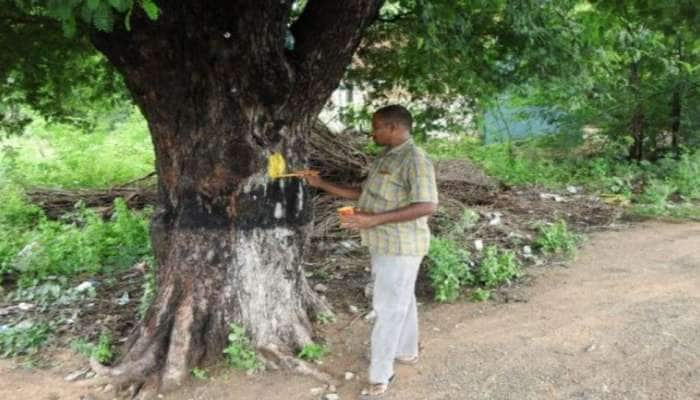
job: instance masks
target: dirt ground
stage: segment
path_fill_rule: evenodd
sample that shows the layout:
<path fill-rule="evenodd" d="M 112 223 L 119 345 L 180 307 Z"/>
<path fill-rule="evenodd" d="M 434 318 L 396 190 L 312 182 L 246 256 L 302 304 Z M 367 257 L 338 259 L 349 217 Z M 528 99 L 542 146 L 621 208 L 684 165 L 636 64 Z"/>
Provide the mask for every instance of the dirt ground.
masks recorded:
<path fill-rule="evenodd" d="M 675 224 L 643 223 L 591 235 L 575 260 L 564 264 L 528 267 L 526 279 L 498 296 L 498 301 L 421 306 L 422 351 L 420 363 L 416 367 L 399 366 L 396 379 L 385 399 L 487 399 L 492 400 L 565 399 L 700 400 L 700 223 Z M 195 381 L 177 393 L 165 395 L 164 399 L 180 400 L 267 399 L 322 399 L 326 392 L 316 393 L 313 389 L 324 389 L 318 382 L 286 372 L 270 372 L 252 376 L 221 369 L 212 372 L 208 381 Z M 0 399 L 114 399 L 115 393 L 87 389 L 65 381 L 63 377 L 85 364 L 79 357 L 65 352 L 49 369 L 23 369 L 6 360 L 0 361 Z M 366 378 L 366 354 L 369 323 L 340 312 L 338 321 L 322 328 L 333 352 L 320 367 L 343 382 L 336 388 L 340 399 L 355 399 Z M 343 375 L 348 370 L 358 375 L 346 382 Z"/>

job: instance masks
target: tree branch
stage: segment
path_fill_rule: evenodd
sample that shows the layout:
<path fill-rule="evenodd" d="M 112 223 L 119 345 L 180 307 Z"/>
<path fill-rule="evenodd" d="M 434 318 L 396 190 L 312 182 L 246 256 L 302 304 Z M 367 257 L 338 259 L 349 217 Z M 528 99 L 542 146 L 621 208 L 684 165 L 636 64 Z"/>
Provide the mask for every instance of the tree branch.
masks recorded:
<path fill-rule="evenodd" d="M 347 0 L 343 1 L 309 0 L 302 14 L 290 28 L 295 40 L 295 46 L 291 55 L 297 74 L 295 89 L 295 96 L 306 101 L 312 107 L 311 112 L 320 109 L 337 86 L 346 68 L 349 64 L 366 28 L 374 21 L 384 0 Z"/>

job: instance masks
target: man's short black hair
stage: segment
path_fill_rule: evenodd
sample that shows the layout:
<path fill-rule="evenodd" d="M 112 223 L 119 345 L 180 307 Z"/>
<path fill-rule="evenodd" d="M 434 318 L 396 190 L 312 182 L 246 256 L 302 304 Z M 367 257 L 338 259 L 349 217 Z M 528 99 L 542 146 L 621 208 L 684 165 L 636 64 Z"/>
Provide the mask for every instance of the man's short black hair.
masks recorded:
<path fill-rule="evenodd" d="M 375 111 L 374 116 L 380 119 L 381 121 L 399 124 L 406 128 L 410 133 L 412 129 L 413 119 L 411 113 L 404 107 L 400 105 L 390 105 L 381 108 Z"/>

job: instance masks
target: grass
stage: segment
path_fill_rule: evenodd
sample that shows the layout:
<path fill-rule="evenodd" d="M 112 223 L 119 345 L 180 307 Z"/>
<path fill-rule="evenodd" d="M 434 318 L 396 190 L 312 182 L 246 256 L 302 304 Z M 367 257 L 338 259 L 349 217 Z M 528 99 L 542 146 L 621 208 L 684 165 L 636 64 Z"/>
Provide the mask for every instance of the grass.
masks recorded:
<path fill-rule="evenodd" d="M 57 187 L 69 189 L 80 188 L 99 188 L 126 182 L 144 176 L 154 169 L 154 155 L 152 145 L 145 122 L 137 112 L 133 112 L 123 121 L 112 127 L 102 127 L 88 133 L 65 125 L 48 125 L 39 118 L 28 127 L 24 135 L 0 141 L 0 179 L 10 180 L 24 187 Z"/>
<path fill-rule="evenodd" d="M 429 154 L 435 159 L 456 158 L 468 159 L 484 169 L 487 174 L 509 185 L 539 185 L 552 189 L 562 189 L 570 185 L 586 187 L 589 191 L 608 198 L 615 197 L 622 204 L 632 203 L 630 213 L 639 216 L 651 217 L 696 218 L 700 215 L 700 207 L 697 202 L 700 198 L 700 151 L 687 151 L 678 158 L 664 157 L 653 163 L 645 161 L 639 163 L 627 161 L 622 154 L 617 154 L 613 151 L 596 153 L 585 149 L 585 145 L 572 143 L 563 136 L 556 135 L 528 139 L 515 142 L 481 145 L 478 139 L 468 137 L 457 140 L 434 139 L 424 145 Z"/>

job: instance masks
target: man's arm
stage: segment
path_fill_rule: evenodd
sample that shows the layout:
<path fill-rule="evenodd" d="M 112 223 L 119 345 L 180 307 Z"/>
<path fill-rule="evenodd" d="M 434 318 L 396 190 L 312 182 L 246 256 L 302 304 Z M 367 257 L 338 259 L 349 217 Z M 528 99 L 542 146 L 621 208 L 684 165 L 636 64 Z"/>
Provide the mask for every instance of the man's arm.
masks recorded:
<path fill-rule="evenodd" d="M 396 223 L 414 220 L 421 217 L 431 215 L 435 212 L 437 207 L 436 203 L 428 202 L 417 202 L 394 210 L 378 213 L 373 213 L 357 212 L 351 215 L 344 216 L 340 216 L 342 227 L 350 229 L 367 229 L 379 225 L 390 223 Z"/>
<path fill-rule="evenodd" d="M 310 186 L 318 188 L 323 190 L 333 195 L 347 199 L 352 200 L 356 200 L 360 198 L 361 192 L 360 188 L 345 187 L 341 186 L 325 181 L 318 176 L 308 176 L 304 178 Z"/>

